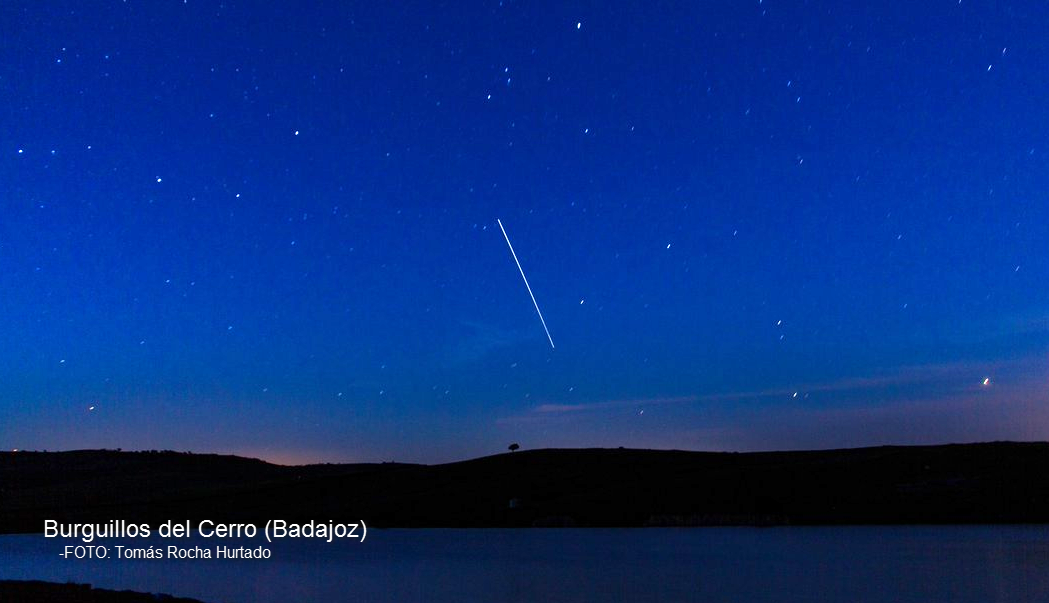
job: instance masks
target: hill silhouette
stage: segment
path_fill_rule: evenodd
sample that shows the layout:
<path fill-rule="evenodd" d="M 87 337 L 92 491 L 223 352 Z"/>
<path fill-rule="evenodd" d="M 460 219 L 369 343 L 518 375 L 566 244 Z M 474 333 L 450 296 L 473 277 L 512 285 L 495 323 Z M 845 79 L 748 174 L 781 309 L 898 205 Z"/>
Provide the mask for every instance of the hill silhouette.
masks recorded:
<path fill-rule="evenodd" d="M 159 594 L 151 594 L 128 591 L 118 591 L 94 588 L 90 585 L 68 583 L 62 584 L 37 581 L 24 581 L 0 580 L 0 601 L 9 601 L 23 603 L 154 603 L 158 602 L 169 603 L 203 603 L 198 600 Z"/>
<path fill-rule="evenodd" d="M 0 532 L 39 532 L 46 518 L 68 523 L 102 522 L 115 519 L 156 524 L 167 520 L 265 523 L 266 519 L 366 521 L 369 527 L 468 527 L 960 523 L 1049 522 L 1049 443 L 998 442 L 935 446 L 899 446 L 817 451 L 726 453 L 616 449 L 548 449 L 517 452 L 440 465 L 375 464 L 280 466 L 241 457 L 177 453 L 96 451 L 0 453 Z"/>

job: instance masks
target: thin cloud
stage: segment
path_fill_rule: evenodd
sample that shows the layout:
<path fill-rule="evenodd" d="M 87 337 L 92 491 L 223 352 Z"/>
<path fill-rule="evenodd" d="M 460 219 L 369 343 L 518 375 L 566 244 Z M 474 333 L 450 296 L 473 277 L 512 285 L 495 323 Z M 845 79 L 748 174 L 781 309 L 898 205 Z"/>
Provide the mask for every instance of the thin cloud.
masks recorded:
<path fill-rule="evenodd" d="M 694 402 L 698 400 L 699 396 L 678 396 L 680 397 L 621 399 L 590 403 L 570 404 L 542 404 L 534 408 L 532 412 L 541 413 L 565 413 L 582 412 L 595 410 L 667 404 Z"/>
<path fill-rule="evenodd" d="M 941 388 L 949 387 L 949 391 L 957 393 L 979 388 L 981 379 L 1004 370 L 1021 368 L 1041 359 L 1025 358 L 1017 361 L 1005 362 L 984 362 L 966 361 L 903 366 L 880 374 L 762 389 L 667 397 L 618 399 L 576 403 L 542 403 L 530 409 L 526 414 L 497 419 L 500 424 L 537 422 L 556 417 L 583 413 L 649 406 L 706 403 L 734 402 L 772 398 L 796 398 L 795 394 L 802 395 L 816 393 L 857 393 L 882 391 L 905 387 L 917 389 L 934 386 Z"/>

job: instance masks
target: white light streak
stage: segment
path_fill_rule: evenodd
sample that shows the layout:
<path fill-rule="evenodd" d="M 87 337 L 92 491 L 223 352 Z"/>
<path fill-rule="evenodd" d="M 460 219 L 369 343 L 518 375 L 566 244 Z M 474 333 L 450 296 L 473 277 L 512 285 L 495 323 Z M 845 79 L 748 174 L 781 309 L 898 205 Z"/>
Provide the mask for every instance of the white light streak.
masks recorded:
<path fill-rule="evenodd" d="M 535 297 L 531 289 L 521 265 L 509 239 L 504 227 L 499 219 L 496 220 L 502 232 L 521 275 L 539 317 L 552 349 L 556 348 L 553 341 Z"/>

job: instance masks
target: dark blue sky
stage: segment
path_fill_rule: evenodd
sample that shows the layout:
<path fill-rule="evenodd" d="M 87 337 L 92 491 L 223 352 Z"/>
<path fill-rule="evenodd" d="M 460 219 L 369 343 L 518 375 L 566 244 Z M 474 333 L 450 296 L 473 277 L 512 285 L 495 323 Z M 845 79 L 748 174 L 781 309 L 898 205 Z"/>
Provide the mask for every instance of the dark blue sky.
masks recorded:
<path fill-rule="evenodd" d="M 1049 77 L 1049 7 L 1041 2 L 898 2 L 528 3 L 214 3 L 190 2 L 2 3 L 0 16 L 0 447 L 30 449 L 109 447 L 231 452 L 284 462 L 361 460 L 446 461 L 524 446 L 611 446 L 737 450 L 1049 438 Z M 495 219 L 508 230 L 556 343 L 552 351 Z"/>

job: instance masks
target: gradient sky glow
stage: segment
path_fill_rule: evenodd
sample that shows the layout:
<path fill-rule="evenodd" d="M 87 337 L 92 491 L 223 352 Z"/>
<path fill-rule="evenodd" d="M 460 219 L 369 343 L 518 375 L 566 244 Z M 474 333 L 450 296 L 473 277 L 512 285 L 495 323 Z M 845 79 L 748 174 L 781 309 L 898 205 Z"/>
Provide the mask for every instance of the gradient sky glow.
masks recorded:
<path fill-rule="evenodd" d="M 508 444 L 746 450 L 1049 438 L 1049 7 L 1046 3 L 765 1 L 688 3 L 373 2 L 275 3 L 182 2 L 0 3 L 0 447 L 50 450 L 92 447 L 232 452 L 279 461 L 447 461 L 503 451 Z M 552 351 L 495 219 L 503 220 L 557 345 Z"/>

